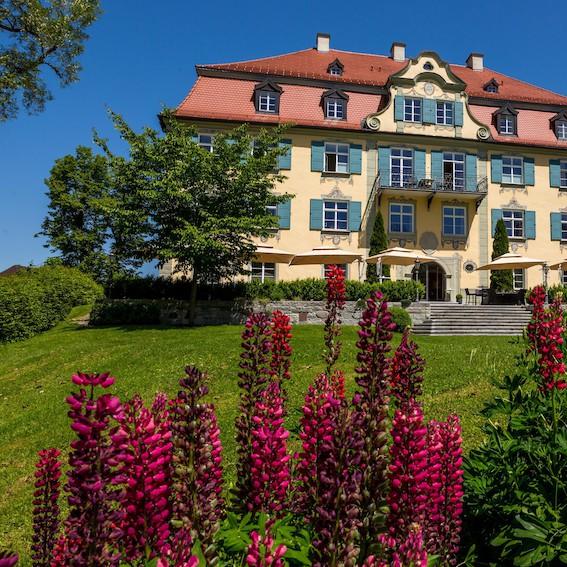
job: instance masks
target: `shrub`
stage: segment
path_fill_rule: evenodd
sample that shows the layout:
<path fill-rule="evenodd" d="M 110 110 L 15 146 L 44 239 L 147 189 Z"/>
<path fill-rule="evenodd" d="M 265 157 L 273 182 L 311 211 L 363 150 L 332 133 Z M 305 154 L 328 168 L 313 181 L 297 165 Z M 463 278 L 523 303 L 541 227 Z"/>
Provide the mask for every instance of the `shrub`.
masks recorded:
<path fill-rule="evenodd" d="M 160 324 L 160 305 L 158 301 L 152 300 L 114 300 L 100 299 L 95 304 L 91 312 L 90 319 L 90 324 L 95 325 L 129 325 Z"/>
<path fill-rule="evenodd" d="M 98 297 L 102 297 L 102 288 L 88 276 L 73 268 L 45 266 L 38 268 L 30 268 L 0 279 L 0 342 L 8 342 L 25 339 L 50 328 L 65 318 L 73 306 L 91 303 Z"/>
<path fill-rule="evenodd" d="M 396 327 L 395 330 L 399 332 L 403 332 L 407 327 L 412 327 L 412 321 L 410 316 L 407 311 L 403 308 L 399 307 L 390 307 L 389 310 L 393 321 Z"/>

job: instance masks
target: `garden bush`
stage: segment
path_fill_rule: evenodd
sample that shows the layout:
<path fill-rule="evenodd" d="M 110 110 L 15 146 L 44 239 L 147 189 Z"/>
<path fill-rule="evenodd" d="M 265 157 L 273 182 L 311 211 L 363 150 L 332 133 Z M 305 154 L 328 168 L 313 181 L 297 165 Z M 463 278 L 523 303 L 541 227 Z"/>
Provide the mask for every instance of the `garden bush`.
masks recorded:
<path fill-rule="evenodd" d="M 100 299 L 95 302 L 90 315 L 90 324 L 98 326 L 105 325 L 151 325 L 160 323 L 160 302 L 156 300 L 112 300 Z"/>
<path fill-rule="evenodd" d="M 412 327 L 412 321 L 410 316 L 407 311 L 403 308 L 399 307 L 390 307 L 389 310 L 393 321 L 396 327 L 395 331 L 402 332 L 408 327 Z"/>
<path fill-rule="evenodd" d="M 0 342 L 8 342 L 25 339 L 50 328 L 64 319 L 74 306 L 91 303 L 103 295 L 103 289 L 88 276 L 76 269 L 57 266 L 45 266 L 23 270 L 15 274 L 0 278 Z"/>

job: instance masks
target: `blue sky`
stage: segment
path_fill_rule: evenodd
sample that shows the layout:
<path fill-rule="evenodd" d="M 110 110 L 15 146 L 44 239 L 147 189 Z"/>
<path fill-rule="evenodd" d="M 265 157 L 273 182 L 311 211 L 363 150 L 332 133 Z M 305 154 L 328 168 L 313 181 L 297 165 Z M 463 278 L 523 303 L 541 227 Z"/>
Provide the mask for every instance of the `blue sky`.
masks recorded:
<path fill-rule="evenodd" d="M 54 99 L 41 114 L 33 116 L 22 114 L 15 120 L 0 124 L 0 270 L 13 264 L 40 264 L 49 254 L 41 238 L 34 238 L 46 213 L 45 180 L 56 158 L 73 152 L 78 144 L 91 145 L 93 127 L 115 142 L 106 112 L 107 106 L 121 113 L 133 127 L 158 126 L 156 115 L 165 106 L 176 106 L 185 95 L 195 80 L 194 64 L 217 63 L 261 57 L 313 47 L 317 31 L 330 32 L 332 48 L 371 53 L 387 54 L 392 41 L 405 41 L 409 57 L 427 49 L 436 51 L 449 63 L 463 63 L 471 50 L 485 53 L 485 66 L 566 95 L 567 79 L 563 39 L 567 3 L 542 0 L 451 2 L 443 0 L 428 2 L 409 0 L 403 1 L 313 2 L 289 0 L 282 2 L 231 0 L 200 2 L 193 0 L 102 0 L 103 14 L 93 27 L 82 59 L 83 69 L 79 82 L 65 89 L 53 88 Z"/>

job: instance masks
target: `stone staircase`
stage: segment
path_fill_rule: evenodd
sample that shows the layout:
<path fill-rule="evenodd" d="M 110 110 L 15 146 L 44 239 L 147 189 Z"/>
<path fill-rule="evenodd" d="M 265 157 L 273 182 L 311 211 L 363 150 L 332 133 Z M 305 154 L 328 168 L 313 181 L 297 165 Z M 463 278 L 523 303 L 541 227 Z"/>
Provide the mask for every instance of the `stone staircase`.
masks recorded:
<path fill-rule="evenodd" d="M 425 320 L 414 325 L 413 333 L 417 335 L 443 335 L 447 336 L 470 335 L 480 335 L 489 336 L 504 335 L 509 336 L 522 334 L 531 317 L 530 311 L 525 306 L 489 305 L 464 305 L 453 303 L 427 303 Z"/>

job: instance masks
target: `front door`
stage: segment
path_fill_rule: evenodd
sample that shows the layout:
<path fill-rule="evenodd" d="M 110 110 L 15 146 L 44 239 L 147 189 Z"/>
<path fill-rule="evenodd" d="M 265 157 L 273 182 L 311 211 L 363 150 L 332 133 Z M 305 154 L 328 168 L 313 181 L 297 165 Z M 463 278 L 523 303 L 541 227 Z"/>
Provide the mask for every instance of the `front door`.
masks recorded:
<path fill-rule="evenodd" d="M 420 264 L 419 268 L 418 277 L 419 281 L 424 285 L 426 290 L 425 297 L 426 301 L 445 301 L 446 297 L 446 275 L 444 270 L 440 265 L 435 262 L 430 262 L 428 263 Z M 414 269 L 414 278 L 415 276 L 415 267 Z"/>

